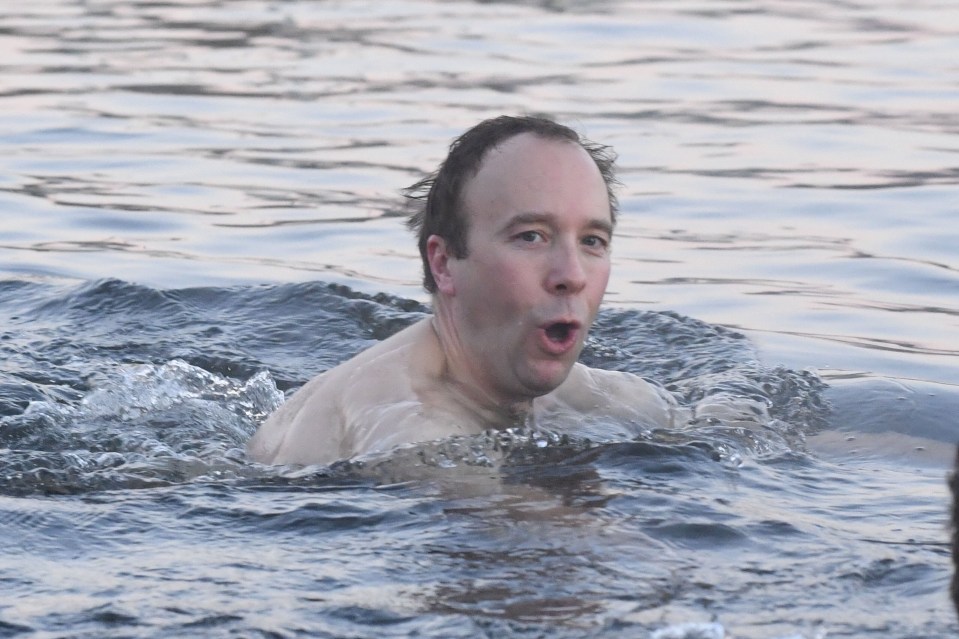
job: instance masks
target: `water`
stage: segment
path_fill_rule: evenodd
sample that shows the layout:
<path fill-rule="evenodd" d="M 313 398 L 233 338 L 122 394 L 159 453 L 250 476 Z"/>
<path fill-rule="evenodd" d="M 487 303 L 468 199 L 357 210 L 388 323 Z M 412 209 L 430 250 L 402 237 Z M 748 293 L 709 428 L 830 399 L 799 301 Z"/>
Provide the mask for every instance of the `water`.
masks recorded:
<path fill-rule="evenodd" d="M 907 638 L 955 636 L 958 627 L 949 604 L 945 472 L 959 434 L 957 126 L 959 15 L 949 2 L 414 2 L 49 1 L 0 6 L 0 535 L 9 542 L 0 557 L 0 636 L 77 637 L 239 636 L 396 637 Z M 549 112 L 620 152 L 623 189 L 607 306 L 584 357 L 592 364 L 660 379 L 685 403 L 714 402 L 740 409 L 746 422 L 694 424 L 630 441 L 589 441 L 518 432 L 412 447 L 384 456 L 305 469 L 273 469 L 247 463 L 242 445 L 265 415 L 303 381 L 421 316 L 426 300 L 397 192 L 437 164 L 451 138 L 483 117 L 518 111 Z"/>

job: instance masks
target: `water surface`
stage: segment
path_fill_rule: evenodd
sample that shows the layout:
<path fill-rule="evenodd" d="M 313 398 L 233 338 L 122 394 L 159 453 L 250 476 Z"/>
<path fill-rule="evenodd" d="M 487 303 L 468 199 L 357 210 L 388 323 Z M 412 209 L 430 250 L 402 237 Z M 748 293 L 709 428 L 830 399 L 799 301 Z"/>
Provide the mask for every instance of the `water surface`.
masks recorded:
<path fill-rule="evenodd" d="M 0 7 L 0 529 L 13 546 L 0 559 L 0 634 L 7 636 L 474 636 L 745 637 L 945 637 L 957 630 L 946 596 L 945 470 L 959 431 L 959 266 L 957 97 L 959 16 L 949 2 L 575 2 L 49 1 Z M 506 112 L 549 113 L 619 151 L 623 185 L 608 304 L 584 358 L 592 365 L 636 372 L 666 384 L 682 402 L 725 401 L 752 413 L 752 425 L 698 424 L 629 441 L 582 441 L 524 432 L 417 447 L 380 458 L 306 469 L 267 469 L 246 462 L 241 447 L 264 415 L 307 379 L 422 315 L 419 263 L 397 192 L 436 166 L 451 138 L 480 119 Z"/>

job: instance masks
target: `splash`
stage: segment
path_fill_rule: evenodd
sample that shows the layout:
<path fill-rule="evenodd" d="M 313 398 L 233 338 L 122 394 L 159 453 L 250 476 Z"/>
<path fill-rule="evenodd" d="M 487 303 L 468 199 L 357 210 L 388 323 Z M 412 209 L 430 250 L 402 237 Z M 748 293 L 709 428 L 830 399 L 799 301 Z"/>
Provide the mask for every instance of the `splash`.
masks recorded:
<path fill-rule="evenodd" d="M 619 309 L 601 313 L 581 359 L 590 366 L 631 372 L 663 385 L 688 412 L 690 418 L 672 429 L 648 429 L 627 439 L 616 425 L 598 422 L 573 435 L 540 423 L 534 429 L 509 429 L 421 444 L 308 472 L 268 469 L 249 464 L 242 449 L 258 425 L 293 390 L 320 371 L 419 320 L 428 309 L 416 302 L 383 295 L 367 296 L 341 286 L 318 283 L 259 287 L 158 290 L 109 279 L 71 288 L 32 283 L 0 283 L 0 310 L 9 328 L 0 344 L 12 365 L 0 380 L 0 459 L 5 469 L 0 490 L 6 494 L 76 492 L 166 485 L 178 482 L 272 476 L 376 477 L 382 479 L 445 469 L 466 473 L 499 468 L 516 478 L 527 467 L 588 464 L 591 455 L 616 455 L 609 447 L 628 446 L 631 454 L 656 458 L 675 454 L 701 456 L 734 468 L 751 457 L 784 455 L 802 449 L 804 435 L 820 426 L 827 407 L 822 397 L 823 384 L 813 373 L 763 366 L 744 335 L 680 315 Z"/>
<path fill-rule="evenodd" d="M 261 372 L 244 381 L 233 380 L 193 366 L 179 359 L 162 364 L 119 365 L 112 370 L 98 371 L 89 379 L 93 389 L 74 405 L 45 401 L 32 401 L 22 414 L 0 418 L 0 442 L 7 450 L 3 451 L 5 493 L 39 492 L 55 493 L 149 487 L 177 482 L 234 477 L 246 475 L 244 446 L 259 422 L 282 402 L 282 395 L 267 372 Z"/>

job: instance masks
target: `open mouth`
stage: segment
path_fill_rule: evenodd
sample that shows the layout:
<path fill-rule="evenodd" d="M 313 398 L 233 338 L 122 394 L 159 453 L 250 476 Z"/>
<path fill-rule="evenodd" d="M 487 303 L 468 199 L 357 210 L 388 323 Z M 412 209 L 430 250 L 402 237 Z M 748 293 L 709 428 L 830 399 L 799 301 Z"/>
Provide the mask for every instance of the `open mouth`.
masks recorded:
<path fill-rule="evenodd" d="M 547 337 L 550 341 L 558 344 L 566 342 L 576 327 L 575 323 L 561 322 L 556 322 L 558 323 L 551 324 L 544 328 Z"/>

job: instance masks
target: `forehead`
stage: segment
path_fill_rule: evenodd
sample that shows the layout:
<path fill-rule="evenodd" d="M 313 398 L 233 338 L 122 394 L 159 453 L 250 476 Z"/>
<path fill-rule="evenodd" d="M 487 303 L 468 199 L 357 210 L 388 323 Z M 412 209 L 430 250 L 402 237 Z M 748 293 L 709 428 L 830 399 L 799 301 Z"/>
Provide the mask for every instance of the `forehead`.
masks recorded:
<path fill-rule="evenodd" d="M 580 214 L 611 218 L 607 186 L 594 160 L 584 148 L 575 142 L 541 137 L 530 133 L 523 133 L 508 139 L 488 151 L 475 175 L 466 183 L 463 193 L 463 203 L 471 218 L 502 214 L 531 213 L 561 214 L 574 210 Z"/>

